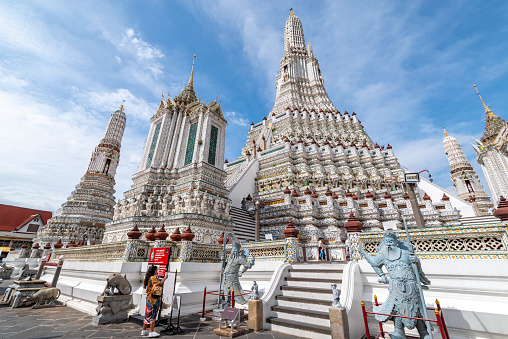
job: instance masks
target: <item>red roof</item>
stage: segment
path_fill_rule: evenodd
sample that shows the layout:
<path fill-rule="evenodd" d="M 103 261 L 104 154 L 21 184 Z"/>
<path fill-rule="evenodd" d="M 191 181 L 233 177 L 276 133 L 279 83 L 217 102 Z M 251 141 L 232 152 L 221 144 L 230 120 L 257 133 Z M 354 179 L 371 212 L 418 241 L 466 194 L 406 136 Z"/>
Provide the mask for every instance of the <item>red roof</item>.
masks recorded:
<path fill-rule="evenodd" d="M 0 204 L 0 231 L 12 231 L 19 227 L 23 226 L 37 215 L 40 214 L 43 220 L 43 223 L 46 224 L 48 220 L 52 217 L 52 212 L 32 209 L 8 205 Z"/>

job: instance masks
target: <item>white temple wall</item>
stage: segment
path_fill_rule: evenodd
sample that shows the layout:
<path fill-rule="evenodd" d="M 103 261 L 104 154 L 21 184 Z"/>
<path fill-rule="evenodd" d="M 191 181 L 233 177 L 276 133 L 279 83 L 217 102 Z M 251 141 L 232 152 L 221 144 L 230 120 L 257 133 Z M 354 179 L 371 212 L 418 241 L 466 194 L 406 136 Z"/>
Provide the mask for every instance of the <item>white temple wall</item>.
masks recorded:
<path fill-rule="evenodd" d="M 232 206 L 240 208 L 242 199 L 248 195 L 253 193 L 256 189 L 256 183 L 255 179 L 259 170 L 259 159 L 253 159 L 249 165 L 248 169 L 244 173 L 240 179 L 230 188 L 230 192 L 229 197 L 232 202 Z"/>
<path fill-rule="evenodd" d="M 421 177 L 421 180 L 417 187 L 428 194 L 433 202 L 439 202 L 445 193 L 450 199 L 450 201 L 453 207 L 457 208 L 462 216 L 463 217 L 474 217 L 475 215 L 473 205 L 459 198 L 454 194 L 440 187 Z M 420 195 L 423 196 L 423 193 Z"/>
<path fill-rule="evenodd" d="M 143 288 L 143 282 L 148 264 L 144 262 L 64 262 L 57 286 L 61 291 L 62 295 L 59 300 L 71 307 L 91 315 L 96 315 L 97 297 L 104 291 L 107 277 L 114 273 L 125 275 L 131 284 L 133 297 L 132 302 L 134 311 L 144 314 L 146 295 Z M 220 263 L 178 262 L 170 262 L 170 272 L 178 271 L 176 287 L 176 294 L 182 296 L 182 316 L 202 311 L 203 293 L 205 285 L 208 291 L 218 290 L 220 275 Z M 283 262 L 279 261 L 260 261 L 244 273 L 240 280 L 242 287 L 246 290 L 250 290 L 255 280 L 258 284 L 261 295 L 267 289 L 273 274 Z M 51 282 L 55 271 L 55 267 L 48 267 L 41 279 Z M 207 311 L 212 309 L 216 306 L 217 296 L 207 295 Z M 174 284 L 168 278 L 167 283 Z"/>
<path fill-rule="evenodd" d="M 421 261 L 423 270 L 431 282 L 430 289 L 424 292 L 426 302 L 428 307 L 435 307 L 435 300 L 438 299 L 441 305 L 450 337 L 458 339 L 481 338 L 506 338 L 508 334 L 508 289 L 508 260 L 457 260 L 433 259 Z M 367 307 L 372 306 L 373 296 L 377 295 L 379 303 L 387 299 L 388 291 L 388 285 L 377 283 L 379 277 L 365 260 L 359 260 L 363 283 L 363 299 Z M 372 316 L 369 320 L 369 326 L 372 335 L 378 328 L 378 324 Z M 390 331 L 392 322 L 386 322 L 386 328 Z M 433 311 L 429 311 L 429 318 L 434 319 Z M 349 321 L 364 321 L 360 318 L 355 320 L 351 319 Z"/>

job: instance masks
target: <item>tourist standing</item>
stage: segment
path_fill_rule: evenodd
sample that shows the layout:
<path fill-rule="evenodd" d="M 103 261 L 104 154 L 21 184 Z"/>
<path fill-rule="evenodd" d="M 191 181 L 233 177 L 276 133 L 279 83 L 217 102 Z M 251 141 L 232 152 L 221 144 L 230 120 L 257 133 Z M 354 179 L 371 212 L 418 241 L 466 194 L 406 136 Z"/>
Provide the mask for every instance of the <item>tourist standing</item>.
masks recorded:
<path fill-rule="evenodd" d="M 149 267 L 145 276 L 144 284 L 144 288 L 146 288 L 146 305 L 145 318 L 143 324 L 143 329 L 141 333 L 142 336 L 157 337 L 161 335 L 154 331 L 156 321 L 158 312 L 161 305 L 162 286 L 165 281 L 168 277 L 168 273 L 166 272 L 165 276 L 161 281 L 156 277 L 157 267 L 153 265 Z M 150 331 L 147 330 L 147 325 L 150 325 Z"/>
<path fill-rule="evenodd" d="M 325 258 L 325 254 L 323 242 L 323 238 L 319 238 L 318 245 L 318 249 L 319 261 L 323 261 Z"/>

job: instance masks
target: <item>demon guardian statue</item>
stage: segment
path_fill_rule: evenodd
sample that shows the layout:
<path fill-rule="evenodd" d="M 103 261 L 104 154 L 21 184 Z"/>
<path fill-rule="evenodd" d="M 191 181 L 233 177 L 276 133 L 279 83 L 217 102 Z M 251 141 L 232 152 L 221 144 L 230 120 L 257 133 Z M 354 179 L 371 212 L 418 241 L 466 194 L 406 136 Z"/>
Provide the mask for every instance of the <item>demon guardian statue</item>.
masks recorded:
<path fill-rule="evenodd" d="M 371 256 L 362 250 L 364 257 L 374 270 L 381 277 L 379 283 L 389 283 L 389 294 L 387 299 L 381 306 L 374 306 L 374 312 L 388 314 L 412 317 L 424 318 L 424 312 L 419 290 L 416 276 L 413 267 L 416 267 L 422 284 L 429 286 L 430 282 L 425 276 L 423 272 L 418 258 L 410 252 L 406 243 L 400 241 L 395 233 L 387 231 L 384 236 L 384 240 L 379 245 L 378 252 L 375 256 Z M 380 315 L 374 315 L 377 320 L 383 322 L 390 320 L 394 321 L 395 330 L 389 334 L 392 339 L 406 339 L 404 328 L 412 329 L 416 326 L 421 339 L 430 339 L 426 324 L 421 320 Z M 389 279 L 385 275 L 382 270 L 383 264 L 388 271 Z M 421 287 L 428 290 L 427 286 Z"/>

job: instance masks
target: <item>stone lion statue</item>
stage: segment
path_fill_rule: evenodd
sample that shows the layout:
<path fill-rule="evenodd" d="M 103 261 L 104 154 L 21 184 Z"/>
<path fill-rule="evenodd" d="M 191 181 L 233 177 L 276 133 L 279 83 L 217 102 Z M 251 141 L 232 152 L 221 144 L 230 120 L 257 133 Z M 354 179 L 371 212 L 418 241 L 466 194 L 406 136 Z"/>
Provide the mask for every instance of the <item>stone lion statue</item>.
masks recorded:
<path fill-rule="evenodd" d="M 105 289 L 101 295 L 106 295 L 110 296 L 115 295 L 127 295 L 131 293 L 132 289 L 131 285 L 126 278 L 126 275 L 115 274 L 110 275 L 107 279 L 107 283 Z M 119 292 L 115 292 L 115 290 L 118 291 Z"/>

